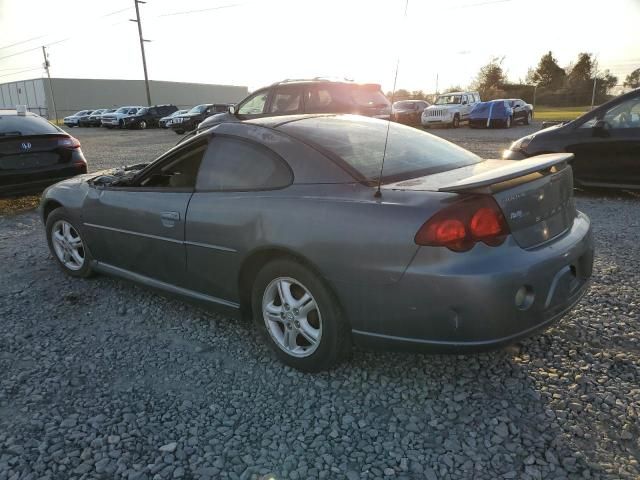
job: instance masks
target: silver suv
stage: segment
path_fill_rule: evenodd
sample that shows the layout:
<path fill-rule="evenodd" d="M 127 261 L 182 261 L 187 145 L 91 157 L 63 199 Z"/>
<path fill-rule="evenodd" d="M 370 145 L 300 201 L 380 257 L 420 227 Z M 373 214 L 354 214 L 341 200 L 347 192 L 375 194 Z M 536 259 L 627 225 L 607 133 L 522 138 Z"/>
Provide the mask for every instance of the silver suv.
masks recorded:
<path fill-rule="evenodd" d="M 460 123 L 468 120 L 469 115 L 474 106 L 481 101 L 480 96 L 478 92 L 453 92 L 439 95 L 433 105 L 425 109 L 422 114 L 421 123 L 423 127 L 428 128 L 435 125 L 445 125 L 455 128 L 459 127 Z"/>

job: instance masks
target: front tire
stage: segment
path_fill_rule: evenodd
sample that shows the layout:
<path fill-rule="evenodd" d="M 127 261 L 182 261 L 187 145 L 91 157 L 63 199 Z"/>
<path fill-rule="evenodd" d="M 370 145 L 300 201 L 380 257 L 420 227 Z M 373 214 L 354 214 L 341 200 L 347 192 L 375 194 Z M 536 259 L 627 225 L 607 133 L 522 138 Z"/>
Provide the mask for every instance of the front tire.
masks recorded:
<path fill-rule="evenodd" d="M 147 128 L 147 124 L 146 121 L 143 120 L 139 122 L 138 128 L 143 130 Z"/>
<path fill-rule="evenodd" d="M 530 125 L 532 121 L 532 113 L 530 112 L 528 112 L 525 118 L 524 123 L 526 125 Z"/>
<path fill-rule="evenodd" d="M 452 123 L 452 127 L 455 128 L 459 128 L 460 124 L 460 118 L 458 114 L 455 114 Z"/>
<path fill-rule="evenodd" d="M 260 333 L 282 363 L 304 372 L 319 372 L 330 368 L 338 363 L 350 350 L 351 342 L 348 328 L 333 293 L 319 276 L 309 268 L 294 259 L 279 259 L 266 264 L 257 274 L 252 290 L 252 308 L 254 321 Z"/>
<path fill-rule="evenodd" d="M 512 123 L 512 119 L 511 116 L 508 116 L 504 122 L 504 128 L 508 129 L 510 128 Z"/>
<path fill-rule="evenodd" d="M 46 235 L 49 248 L 54 258 L 62 269 L 70 276 L 87 278 L 93 274 L 91 267 L 92 257 L 83 239 L 80 229 L 70 217 L 64 208 L 60 207 L 52 211 L 47 218 L 46 223 Z"/>

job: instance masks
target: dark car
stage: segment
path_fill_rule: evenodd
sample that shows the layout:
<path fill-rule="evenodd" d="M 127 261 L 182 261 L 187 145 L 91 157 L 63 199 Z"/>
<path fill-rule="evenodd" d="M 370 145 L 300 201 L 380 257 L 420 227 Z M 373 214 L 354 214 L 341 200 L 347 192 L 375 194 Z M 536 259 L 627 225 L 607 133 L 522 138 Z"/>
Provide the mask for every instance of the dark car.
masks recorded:
<path fill-rule="evenodd" d="M 316 78 L 307 80 L 286 80 L 261 89 L 253 93 L 242 101 L 236 106 L 231 107 L 227 113 L 210 117 L 197 129 L 201 130 L 217 123 L 238 121 L 256 118 L 305 113 L 346 113 L 357 114 L 389 120 L 391 111 L 391 104 L 382 92 L 380 84 L 367 84 Z"/>
<path fill-rule="evenodd" d="M 635 89 L 608 102 L 570 122 L 550 127 L 515 141 L 503 154 L 503 159 L 518 160 L 544 153 L 555 152 L 569 152 L 574 154 L 572 166 L 576 184 L 584 186 L 640 188 L 640 89 Z"/>
<path fill-rule="evenodd" d="M 561 318 L 585 294 L 592 268 L 593 242 L 589 218 L 575 208 L 568 154 L 545 155 L 522 162 L 483 159 L 436 136 L 401 124 L 353 115 L 317 114 L 265 118 L 242 122 L 223 122 L 177 145 L 153 163 L 87 175 L 50 187 L 42 196 L 41 209 L 53 258 L 71 276 L 84 277 L 96 272 L 115 275 L 227 311 L 252 315 L 257 329 L 283 362 L 306 372 L 327 369 L 346 355 L 353 344 L 411 349 L 460 351 L 507 344 L 535 333 Z"/>
<path fill-rule="evenodd" d="M 63 130 L 37 115 L 29 112 L 19 113 L 15 110 L 0 110 L 0 194 L 18 194 L 36 192 L 51 184 L 63 179 L 87 172 L 87 164 L 80 147 L 80 142 Z"/>
<path fill-rule="evenodd" d="M 165 129 L 170 128 L 170 124 L 173 119 L 174 118 L 181 115 L 185 114 L 190 110 L 188 109 L 184 109 L 182 110 L 178 110 L 169 115 L 168 115 L 164 117 L 159 120 L 159 127 Z"/>
<path fill-rule="evenodd" d="M 93 113 L 98 114 L 102 112 L 101 108 L 96 110 L 88 111 L 85 114 L 78 116 L 77 126 L 80 127 L 87 127 L 89 118 Z"/>
<path fill-rule="evenodd" d="M 423 100 L 402 100 L 393 103 L 391 110 L 391 120 L 408 125 L 420 125 L 422 113 L 424 109 L 430 106 L 430 104 Z"/>
<path fill-rule="evenodd" d="M 106 108 L 104 109 L 99 109 L 93 112 L 84 120 L 80 126 L 93 127 L 101 127 L 101 122 L 102 116 L 111 113 L 115 112 L 117 110 L 114 108 Z"/>
<path fill-rule="evenodd" d="M 521 99 L 508 99 L 509 104 L 513 111 L 512 123 L 521 123 L 525 125 L 529 125 L 533 120 L 533 116 L 534 114 L 532 105 L 527 103 Z"/>
<path fill-rule="evenodd" d="M 195 130 L 202 121 L 211 116 L 223 112 L 227 112 L 229 108 L 229 104 L 202 104 L 194 107 L 184 114 L 174 117 L 171 121 L 170 128 L 174 130 L 177 134 L 182 134 L 189 131 Z"/>
<path fill-rule="evenodd" d="M 148 128 L 159 127 L 159 123 L 160 119 L 177 111 L 179 109 L 174 105 L 167 104 L 165 105 L 159 105 L 141 108 L 135 114 L 123 118 L 125 128 L 133 128 L 144 129 Z"/>

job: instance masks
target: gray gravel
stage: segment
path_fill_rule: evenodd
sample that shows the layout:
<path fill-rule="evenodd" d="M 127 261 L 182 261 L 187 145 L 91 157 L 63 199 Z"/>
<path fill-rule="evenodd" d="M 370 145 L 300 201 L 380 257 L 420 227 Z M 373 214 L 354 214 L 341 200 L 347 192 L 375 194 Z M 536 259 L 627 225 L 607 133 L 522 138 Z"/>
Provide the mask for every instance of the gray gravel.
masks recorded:
<path fill-rule="evenodd" d="M 591 193 L 578 196 L 578 206 L 592 217 L 598 248 L 592 289 L 577 308 L 555 327 L 515 346 L 487 354 L 456 356 L 355 352 L 352 360 L 329 373 L 306 375 L 282 366 L 256 336 L 250 324 L 223 317 L 116 279 L 101 277 L 83 281 L 66 277 L 55 265 L 46 248 L 42 227 L 34 212 L 0 219 L 0 479 L 257 479 L 270 472 L 280 479 L 489 479 L 638 478 L 640 474 L 640 324 L 640 200 L 635 195 Z M 178 137 L 171 132 L 111 132 L 74 129 L 93 167 L 150 160 Z M 505 144 L 483 141 L 475 147 L 476 151 L 499 151 Z M 444 135 L 497 133 L 462 129 L 440 132 Z"/>

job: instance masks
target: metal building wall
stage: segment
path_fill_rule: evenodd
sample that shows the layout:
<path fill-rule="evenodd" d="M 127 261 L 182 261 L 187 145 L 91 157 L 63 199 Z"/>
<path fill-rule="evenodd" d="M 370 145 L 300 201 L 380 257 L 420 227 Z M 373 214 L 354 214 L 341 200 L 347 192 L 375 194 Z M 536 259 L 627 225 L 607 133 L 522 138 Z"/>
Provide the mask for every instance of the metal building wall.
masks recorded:
<path fill-rule="evenodd" d="M 0 109 L 13 109 L 18 105 L 27 105 L 29 110 L 47 117 L 47 97 L 45 93 L 45 87 L 43 79 L 32 79 L 20 81 L 0 84 Z"/>
<path fill-rule="evenodd" d="M 52 78 L 52 82 L 58 118 L 62 118 L 83 109 L 107 107 L 115 107 L 127 105 L 146 105 L 146 96 L 143 80 L 75 79 Z M 150 89 L 152 104 L 173 104 L 181 108 L 186 108 L 202 103 L 235 103 L 246 97 L 248 93 L 247 87 L 158 81 L 150 81 Z"/>
<path fill-rule="evenodd" d="M 58 119 L 84 109 L 130 105 L 146 105 L 146 96 L 143 80 L 80 79 L 64 78 L 51 78 L 51 85 L 54 95 Z M 153 104 L 173 104 L 181 108 L 186 108 L 203 103 L 237 103 L 249 94 L 246 86 L 238 86 L 158 81 L 150 81 L 150 91 Z M 0 108 L 14 108 L 19 104 L 27 104 L 30 110 L 52 120 L 53 114 L 48 79 L 33 79 L 0 84 Z"/>

